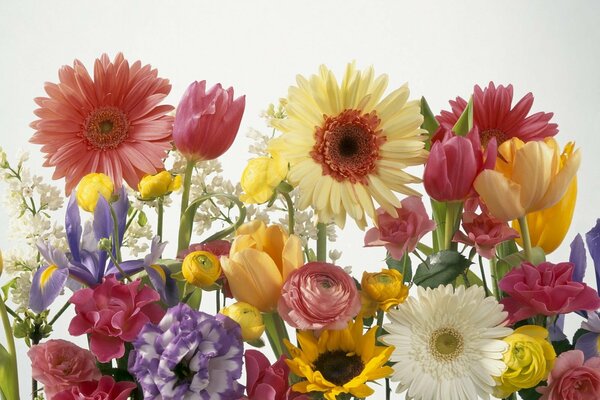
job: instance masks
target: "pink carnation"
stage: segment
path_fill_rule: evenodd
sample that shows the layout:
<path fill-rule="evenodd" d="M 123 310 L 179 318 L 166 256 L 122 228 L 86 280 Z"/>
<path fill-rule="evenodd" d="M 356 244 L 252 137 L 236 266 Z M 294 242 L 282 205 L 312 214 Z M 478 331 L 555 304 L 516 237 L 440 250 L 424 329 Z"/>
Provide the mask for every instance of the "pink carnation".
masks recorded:
<path fill-rule="evenodd" d="M 508 226 L 506 222 L 499 220 L 485 213 L 479 214 L 467 211 L 463 213 L 462 222 L 462 226 L 466 233 L 458 231 L 453 237 L 453 241 L 467 244 L 474 247 L 480 256 L 490 259 L 495 256 L 495 249 L 497 245 L 507 240 L 519 237 L 518 232 Z"/>
<path fill-rule="evenodd" d="M 527 263 L 522 263 L 520 267 L 512 270 L 503 277 L 499 284 L 500 289 L 507 293 L 509 297 L 500 300 L 509 314 L 510 323 L 513 323 L 539 314 L 549 316 L 581 310 L 597 310 L 600 306 L 600 299 L 597 292 L 583 283 L 572 281 L 573 263 L 563 263 L 555 264 L 544 262 L 537 266 Z"/>
<path fill-rule="evenodd" d="M 584 362 L 584 354 L 579 350 L 573 350 L 562 353 L 557 359 L 555 365 L 548 378 L 548 386 L 542 387 L 538 387 L 537 391 L 542 394 L 541 400 L 596 400 L 600 399 L 600 357 L 594 357 Z"/>
<path fill-rule="evenodd" d="M 282 318 L 292 327 L 303 330 L 328 329 L 342 329 L 346 328 L 348 321 L 358 314 L 361 308 L 360 296 L 352 277 L 341 268 L 332 264 L 320 262 L 310 262 L 290 274 L 283 286 L 281 296 L 278 303 L 278 311 Z"/>
<path fill-rule="evenodd" d="M 109 275 L 102 283 L 93 289 L 87 288 L 79 290 L 71 297 L 70 302 L 74 304 L 76 315 L 71 322 L 69 328 L 69 334 L 76 336 L 90 333 L 90 349 L 100 362 L 107 362 L 114 358 L 119 358 L 123 356 L 125 351 L 124 342 L 130 342 L 135 339 L 143 326 L 150 321 L 157 324 L 165 314 L 164 310 L 156 303 L 161 298 L 157 292 L 146 286 L 140 287 L 141 281 L 137 280 L 129 284 L 124 284 L 116 280 L 115 276 Z"/>
<path fill-rule="evenodd" d="M 77 385 L 82 382 L 99 379 L 101 374 L 96 365 L 94 356 L 91 352 L 65 340 L 49 340 L 42 344 L 32 346 L 27 353 L 32 363 L 32 377 L 43 384 L 47 398 L 51 399 L 55 394 L 59 392 Z"/>
<path fill-rule="evenodd" d="M 67 390 L 62 391 L 50 399 L 52 400 L 127 400 L 132 391 L 138 386 L 135 383 L 126 381 L 120 382 L 115 382 L 111 376 L 102 376 L 99 381 L 90 381 L 81 383 L 77 386 L 71 388 Z"/>
<path fill-rule="evenodd" d="M 435 222 L 430 219 L 420 198 L 415 196 L 411 196 L 401 200 L 401 208 L 397 209 L 398 217 L 393 217 L 381 208 L 377 210 L 377 227 L 372 228 L 365 234 L 364 243 L 366 247 L 380 246 L 384 246 L 389 252 L 394 259 L 401 259 L 405 253 L 414 251 L 420 239 L 427 233 L 435 229 Z"/>

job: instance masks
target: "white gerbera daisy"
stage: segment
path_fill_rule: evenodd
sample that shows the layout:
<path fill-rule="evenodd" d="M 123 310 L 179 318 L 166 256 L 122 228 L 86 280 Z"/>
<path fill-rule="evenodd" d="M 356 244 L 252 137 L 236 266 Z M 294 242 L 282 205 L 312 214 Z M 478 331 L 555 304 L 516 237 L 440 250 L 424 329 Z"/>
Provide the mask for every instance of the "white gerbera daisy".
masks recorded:
<path fill-rule="evenodd" d="M 407 398 L 418 400 L 460 400 L 481 398 L 488 399 L 496 384 L 493 378 L 501 375 L 506 367 L 502 360 L 502 355 L 508 346 L 501 339 L 511 334 L 513 330 L 504 326 L 507 314 L 493 297 L 486 297 L 483 288 L 476 286 L 468 288 L 461 286 L 455 289 L 451 285 L 441 286 L 435 289 L 418 287 L 417 297 L 410 297 L 395 310 L 391 310 L 388 315 L 391 322 L 383 327 L 390 334 L 382 336 L 384 344 L 396 346 L 390 361 L 396 362 L 391 380 L 400 382 L 397 388 L 398 393 L 408 391 Z"/>

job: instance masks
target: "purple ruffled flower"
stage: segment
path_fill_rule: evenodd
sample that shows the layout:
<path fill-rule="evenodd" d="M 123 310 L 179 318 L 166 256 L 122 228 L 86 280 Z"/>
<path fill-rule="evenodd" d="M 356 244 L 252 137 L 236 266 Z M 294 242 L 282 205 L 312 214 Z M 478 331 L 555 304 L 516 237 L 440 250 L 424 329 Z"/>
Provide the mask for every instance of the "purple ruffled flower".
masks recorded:
<path fill-rule="evenodd" d="M 236 381 L 241 377 L 243 346 L 239 324 L 222 315 L 213 316 L 193 309 L 183 303 L 169 309 L 158 325 L 147 324 L 133 343 L 134 351 L 131 352 L 129 360 L 129 372 L 133 374 L 141 385 L 145 399 L 169 400 L 198 399 L 224 400 L 239 399 L 243 395 L 244 387 Z"/>

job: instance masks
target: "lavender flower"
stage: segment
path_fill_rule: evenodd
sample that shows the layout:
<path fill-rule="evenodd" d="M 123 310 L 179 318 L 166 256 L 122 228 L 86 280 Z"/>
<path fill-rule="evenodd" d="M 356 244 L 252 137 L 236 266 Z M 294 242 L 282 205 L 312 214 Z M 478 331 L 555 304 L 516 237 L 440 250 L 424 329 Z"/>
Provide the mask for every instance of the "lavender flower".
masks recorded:
<path fill-rule="evenodd" d="M 133 374 L 141 385 L 145 399 L 172 400 L 202 399 L 221 400 L 239 399 L 243 394 L 245 388 L 236 381 L 241 377 L 243 348 L 240 326 L 232 320 L 222 315 L 214 316 L 194 310 L 185 304 L 179 304 L 169 309 L 158 325 L 147 324 L 133 343 L 134 348 L 129 357 L 129 372 Z"/>

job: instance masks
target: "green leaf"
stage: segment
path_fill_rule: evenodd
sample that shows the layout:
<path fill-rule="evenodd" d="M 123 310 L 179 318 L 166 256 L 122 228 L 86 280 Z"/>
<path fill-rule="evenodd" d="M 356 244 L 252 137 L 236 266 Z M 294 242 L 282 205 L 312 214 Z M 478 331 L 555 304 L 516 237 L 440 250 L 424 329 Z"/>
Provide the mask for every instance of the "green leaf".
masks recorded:
<path fill-rule="evenodd" d="M 143 227 L 148 223 L 147 215 L 141 210 L 140 209 L 137 220 L 138 224 Z"/>
<path fill-rule="evenodd" d="M 475 285 L 483 287 L 483 281 L 474 273 L 470 270 L 467 270 L 467 277 L 470 286 Z M 455 284 L 456 286 L 461 285 L 466 286 L 465 283 L 464 279 L 463 274 L 460 274 L 457 278 Z"/>
<path fill-rule="evenodd" d="M 425 263 L 421 263 L 418 267 L 413 279 L 414 283 L 420 286 L 434 288 L 441 284 L 443 285 L 451 283 L 472 264 L 468 259 L 456 251 L 450 250 L 446 250 L 433 254 L 427 258 Z"/>
<path fill-rule="evenodd" d="M 536 391 L 535 388 L 523 389 L 518 392 L 520 396 L 523 400 L 538 400 L 542 395 Z M 538 385 L 541 386 L 546 386 L 544 385 Z"/>
<path fill-rule="evenodd" d="M 389 269 L 393 269 L 396 270 L 402 274 L 404 283 L 411 281 L 412 277 L 412 266 L 410 257 L 408 253 L 405 253 L 401 260 L 393 259 L 390 254 L 386 259 L 386 263 Z"/>
<path fill-rule="evenodd" d="M 16 376 L 17 372 L 16 365 L 14 365 L 14 359 L 4 346 L 0 345 L 0 389 L 5 399 L 18 399 L 19 397 L 17 385 L 18 381 Z"/>
<path fill-rule="evenodd" d="M 567 339 L 559 341 L 552 341 L 551 343 L 555 351 L 557 356 L 558 356 L 562 353 L 568 351 L 573 350 L 573 347 Z"/>
<path fill-rule="evenodd" d="M 430 139 L 426 143 L 426 149 L 429 150 L 431 146 L 431 139 L 434 134 L 439 126 L 439 125 L 426 100 L 424 96 L 421 99 L 421 113 L 424 118 L 421 128 L 427 130 Z"/>
<path fill-rule="evenodd" d="M 453 126 L 452 130 L 456 135 L 461 136 L 466 136 L 472 126 L 472 122 L 473 118 L 472 115 L 473 101 L 471 97 L 465 109 L 454 126 Z"/>
<path fill-rule="evenodd" d="M 499 258 L 504 258 L 509 255 L 516 253 L 519 251 L 515 241 L 514 239 L 510 239 L 510 240 L 505 241 L 496 246 L 496 251 L 498 255 Z"/>
<path fill-rule="evenodd" d="M 261 348 L 265 346 L 265 345 L 264 341 L 260 338 L 257 339 L 252 341 L 248 341 L 247 343 L 252 346 L 257 348 Z"/>
<path fill-rule="evenodd" d="M 1 291 L 3 295 L 3 299 L 5 302 L 8 298 L 8 294 L 9 290 L 15 286 L 17 278 L 13 278 L 13 279 L 9 281 L 4 285 L 0 288 Z"/>
<path fill-rule="evenodd" d="M 524 251 L 513 253 L 497 261 L 498 280 L 502 279 L 509 271 L 518 266 L 526 260 L 525 258 Z M 532 256 L 532 264 L 537 265 L 545 261 L 545 254 L 543 250 L 539 247 L 534 247 L 531 252 Z"/>

